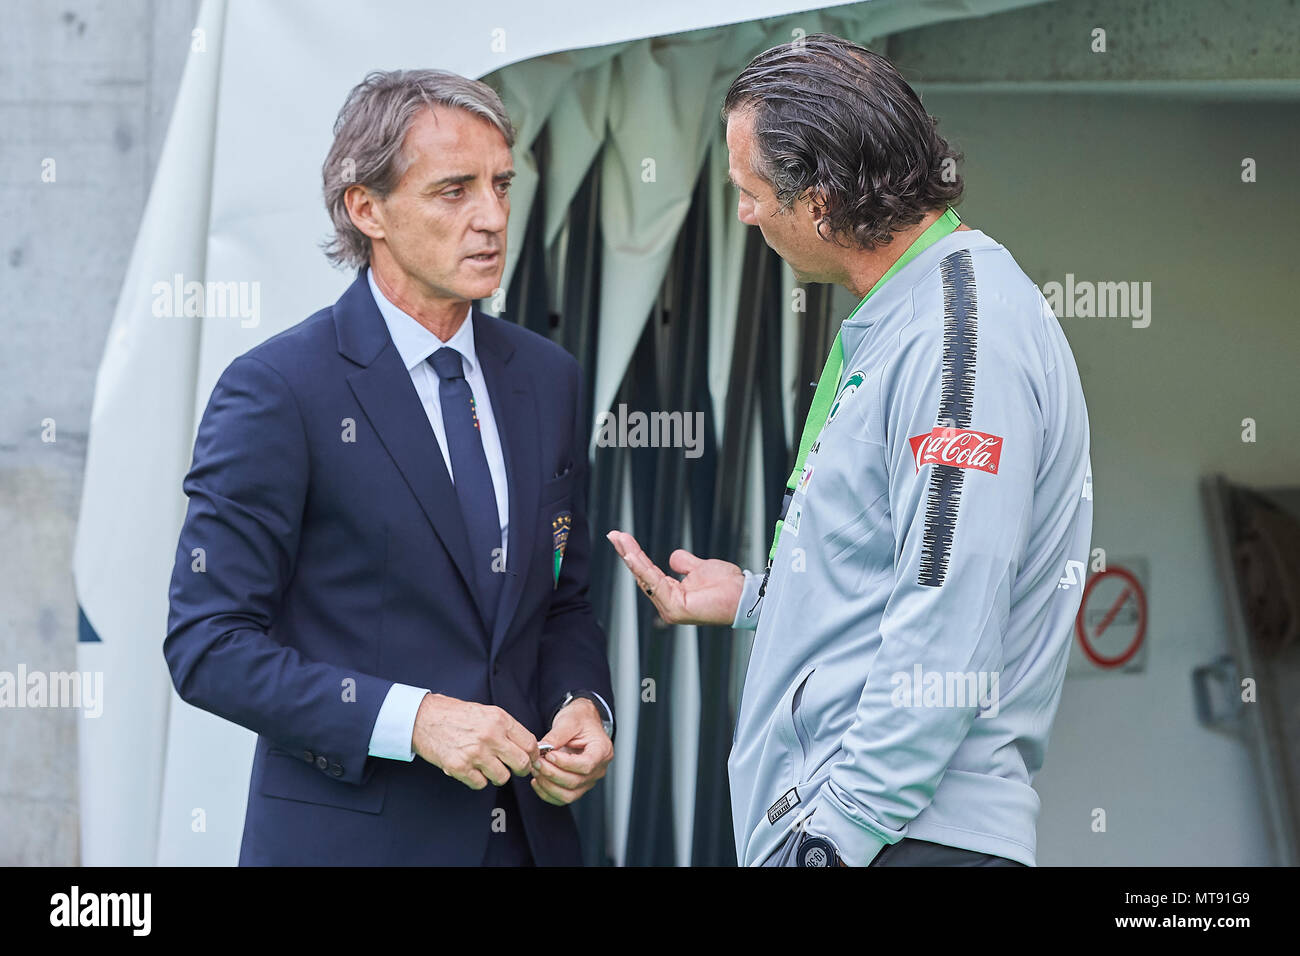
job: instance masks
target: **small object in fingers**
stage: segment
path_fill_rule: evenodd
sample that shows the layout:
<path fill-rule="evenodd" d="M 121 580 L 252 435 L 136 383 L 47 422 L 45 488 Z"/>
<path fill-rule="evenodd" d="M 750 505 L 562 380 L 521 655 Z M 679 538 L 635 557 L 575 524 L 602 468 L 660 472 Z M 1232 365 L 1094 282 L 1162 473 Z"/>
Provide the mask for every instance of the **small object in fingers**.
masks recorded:
<path fill-rule="evenodd" d="M 538 747 L 539 755 L 543 755 L 555 749 L 555 745 L 550 743 L 539 743 Z"/>

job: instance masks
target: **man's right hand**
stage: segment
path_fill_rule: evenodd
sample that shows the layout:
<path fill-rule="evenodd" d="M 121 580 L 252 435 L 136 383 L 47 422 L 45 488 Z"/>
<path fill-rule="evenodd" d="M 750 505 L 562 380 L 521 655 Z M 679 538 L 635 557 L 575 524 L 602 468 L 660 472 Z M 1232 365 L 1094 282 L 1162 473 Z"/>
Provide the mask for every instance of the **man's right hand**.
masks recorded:
<path fill-rule="evenodd" d="M 672 571 L 685 575 L 680 581 L 666 574 L 650 561 L 631 534 L 615 530 L 608 533 L 607 538 L 636 578 L 640 589 L 650 598 L 664 621 L 669 624 L 698 624 L 730 627 L 735 620 L 744 584 L 744 572 L 738 565 L 716 559 L 702 559 L 680 548 L 670 555 L 669 564 Z"/>
<path fill-rule="evenodd" d="M 540 756 L 535 736 L 499 707 L 469 702 L 439 694 L 428 693 L 422 700 L 418 710 L 412 736 L 412 748 L 424 760 L 443 769 L 444 773 L 474 790 L 483 789 L 489 781 L 498 786 L 505 784 L 512 775 L 527 776 Z"/>

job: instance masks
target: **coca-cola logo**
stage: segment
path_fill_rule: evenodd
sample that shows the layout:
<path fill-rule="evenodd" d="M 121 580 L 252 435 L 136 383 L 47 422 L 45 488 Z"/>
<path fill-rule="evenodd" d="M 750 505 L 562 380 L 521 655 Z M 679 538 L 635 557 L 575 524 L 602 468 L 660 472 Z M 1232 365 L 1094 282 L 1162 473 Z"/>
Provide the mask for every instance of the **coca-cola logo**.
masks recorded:
<path fill-rule="evenodd" d="M 1002 437 L 972 430 L 946 427 L 934 427 L 930 433 L 916 436 L 909 439 L 913 451 L 917 472 L 922 465 L 934 464 L 974 469 L 997 474 L 1003 443 Z"/>

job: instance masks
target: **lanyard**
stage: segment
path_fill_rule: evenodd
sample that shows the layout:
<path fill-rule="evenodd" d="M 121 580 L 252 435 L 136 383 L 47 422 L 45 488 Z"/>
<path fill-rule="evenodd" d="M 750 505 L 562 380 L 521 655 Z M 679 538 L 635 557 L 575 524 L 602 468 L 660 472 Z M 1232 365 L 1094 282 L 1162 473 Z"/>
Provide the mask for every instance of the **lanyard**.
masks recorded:
<path fill-rule="evenodd" d="M 787 492 L 792 494 L 802 473 L 809 451 L 825 424 L 842 376 L 844 356 L 841 334 L 837 332 L 817 386 L 802 432 L 794 467 L 787 482 Z M 924 231 L 865 295 L 845 321 L 851 320 L 874 293 L 878 290 L 896 273 L 931 245 L 953 232 L 962 222 L 955 211 L 950 206 L 944 214 Z M 768 561 L 769 569 L 776 552 L 783 525 L 783 518 L 777 521 Z"/>

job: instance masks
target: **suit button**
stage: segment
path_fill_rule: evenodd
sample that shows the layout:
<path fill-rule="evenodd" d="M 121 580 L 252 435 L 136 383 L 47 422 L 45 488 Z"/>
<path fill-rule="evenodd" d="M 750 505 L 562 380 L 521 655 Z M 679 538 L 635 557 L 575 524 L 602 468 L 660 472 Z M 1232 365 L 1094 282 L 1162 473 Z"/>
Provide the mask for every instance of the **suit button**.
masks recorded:
<path fill-rule="evenodd" d="M 325 770 L 328 766 L 328 759 L 323 755 L 321 755 L 316 757 L 315 766 L 321 770 Z"/>
<path fill-rule="evenodd" d="M 344 772 L 344 768 L 339 763 L 334 763 L 330 769 L 331 774 L 336 777 L 341 777 Z"/>
<path fill-rule="evenodd" d="M 310 750 L 306 750 L 302 752 L 302 757 L 306 762 L 311 763 L 315 761 L 315 756 Z"/>

